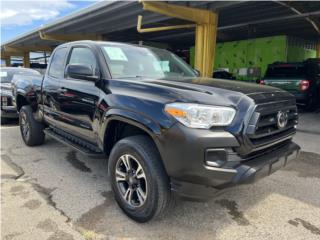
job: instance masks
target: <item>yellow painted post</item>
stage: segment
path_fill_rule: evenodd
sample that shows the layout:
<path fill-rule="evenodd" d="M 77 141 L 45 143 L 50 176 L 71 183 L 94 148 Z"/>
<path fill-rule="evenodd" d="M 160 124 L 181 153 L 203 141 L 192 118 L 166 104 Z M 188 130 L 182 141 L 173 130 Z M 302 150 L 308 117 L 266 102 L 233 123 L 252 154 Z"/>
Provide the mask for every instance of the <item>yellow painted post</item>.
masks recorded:
<path fill-rule="evenodd" d="M 6 67 L 10 67 L 11 65 L 11 57 L 9 56 L 5 58 L 5 63 Z"/>
<path fill-rule="evenodd" d="M 215 51 L 216 43 L 217 29 L 217 25 L 218 15 L 212 12 L 211 14 L 209 23 L 203 24 L 197 24 L 196 28 L 195 45 L 195 68 L 201 72 L 201 76 L 208 77 L 212 77 L 214 62 Z"/>
<path fill-rule="evenodd" d="M 162 2 L 146 2 L 142 1 L 143 9 L 161 14 L 168 16 L 190 21 L 196 23 L 195 50 L 195 68 L 200 71 L 202 77 L 211 77 L 212 75 L 214 63 L 214 58 L 216 43 L 218 17 L 217 13 L 207 10 L 164 3 Z M 141 29 L 141 25 L 142 17 L 140 16 L 138 20 L 137 28 L 138 32 L 148 32 L 182 28 L 189 27 L 193 27 L 193 24 L 184 25 L 160 27 L 155 28 Z"/>
<path fill-rule="evenodd" d="M 23 64 L 25 68 L 30 68 L 30 53 L 28 52 L 24 52 L 23 57 Z"/>
<path fill-rule="evenodd" d="M 317 41 L 316 52 L 316 57 L 319 58 L 320 58 L 320 40 L 318 43 Z"/>

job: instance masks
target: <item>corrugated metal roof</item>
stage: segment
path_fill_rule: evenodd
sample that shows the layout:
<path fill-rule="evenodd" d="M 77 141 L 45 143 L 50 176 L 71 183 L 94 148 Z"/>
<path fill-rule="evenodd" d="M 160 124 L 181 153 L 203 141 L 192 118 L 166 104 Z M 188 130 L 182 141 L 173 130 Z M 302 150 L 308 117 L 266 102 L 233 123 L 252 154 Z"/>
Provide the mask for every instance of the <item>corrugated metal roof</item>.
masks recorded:
<path fill-rule="evenodd" d="M 158 41 L 171 43 L 177 45 L 185 44 L 183 45 L 193 44 L 194 38 L 194 34 L 192 29 L 178 30 L 172 31 L 140 34 L 136 32 L 137 17 L 139 14 L 143 15 L 143 22 L 144 26 L 161 26 L 183 21 L 142 10 L 142 5 L 138 2 L 127 2 L 117 1 L 113 2 L 103 1 L 92 5 L 85 9 L 76 12 L 24 34 L 4 43 L 3 45 L 12 46 L 25 46 L 29 45 L 50 46 L 55 46 L 61 42 L 42 40 L 39 36 L 39 29 L 48 34 L 88 34 L 97 33 L 102 35 L 107 39 L 112 41 L 135 42 L 140 40 L 147 41 Z M 266 36 L 281 35 L 291 35 L 311 39 L 319 39 L 319 34 L 305 17 L 299 17 L 298 14 L 288 7 L 273 1 L 212 1 L 194 1 L 192 2 L 181 1 L 171 3 L 215 10 L 219 12 L 219 20 L 218 41 L 227 41 Z M 298 9 L 303 13 L 312 12 L 313 14 L 311 18 L 317 25 L 320 21 L 320 2 L 314 1 L 306 2 L 290 2 L 290 5 Z M 292 19 L 280 20 L 281 17 L 292 16 Z M 269 19 L 274 20 L 267 22 L 260 22 Z"/>

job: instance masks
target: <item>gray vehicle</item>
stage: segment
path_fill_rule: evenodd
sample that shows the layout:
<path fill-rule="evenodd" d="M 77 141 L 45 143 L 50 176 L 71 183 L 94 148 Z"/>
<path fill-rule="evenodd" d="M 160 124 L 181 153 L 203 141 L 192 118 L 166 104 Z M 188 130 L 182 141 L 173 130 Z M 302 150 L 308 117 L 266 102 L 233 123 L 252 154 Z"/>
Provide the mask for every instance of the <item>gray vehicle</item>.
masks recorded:
<path fill-rule="evenodd" d="M 29 75 L 33 76 L 35 75 L 40 76 L 41 74 L 37 71 L 30 69 L 25 68 L 9 67 L 4 67 L 0 69 L 0 77 L 1 81 L 0 85 L 1 103 L 1 124 L 6 123 L 8 119 L 12 118 L 16 119 L 18 118 L 18 114 L 16 108 L 13 103 L 12 87 L 11 83 L 14 79 L 15 78 L 20 77 L 17 75 L 24 76 L 22 77 Z"/>

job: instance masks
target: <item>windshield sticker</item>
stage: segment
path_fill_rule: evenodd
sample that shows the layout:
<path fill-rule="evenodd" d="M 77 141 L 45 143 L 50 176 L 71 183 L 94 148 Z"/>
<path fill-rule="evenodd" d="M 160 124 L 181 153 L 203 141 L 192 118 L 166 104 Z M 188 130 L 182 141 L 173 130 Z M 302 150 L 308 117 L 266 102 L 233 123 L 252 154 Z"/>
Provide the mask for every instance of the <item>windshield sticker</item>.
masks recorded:
<path fill-rule="evenodd" d="M 128 61 L 128 60 L 125 54 L 122 50 L 121 48 L 115 47 L 104 47 L 104 51 L 105 50 L 107 54 L 110 59 L 110 60 L 127 61 Z"/>
<path fill-rule="evenodd" d="M 0 77 L 7 77 L 7 72 L 5 72 L 1 71 L 0 73 Z"/>

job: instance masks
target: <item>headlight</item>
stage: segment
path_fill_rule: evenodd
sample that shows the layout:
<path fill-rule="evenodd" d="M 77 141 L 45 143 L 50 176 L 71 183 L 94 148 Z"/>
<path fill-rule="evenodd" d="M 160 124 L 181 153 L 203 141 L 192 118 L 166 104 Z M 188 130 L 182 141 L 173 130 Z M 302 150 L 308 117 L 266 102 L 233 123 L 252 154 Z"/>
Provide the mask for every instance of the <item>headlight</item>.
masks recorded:
<path fill-rule="evenodd" d="M 235 109 L 228 107 L 214 106 L 197 104 L 185 103 L 170 103 L 165 106 L 165 111 L 187 127 L 196 128 L 203 128 L 208 129 L 213 126 L 225 126 L 230 125 L 236 113 Z"/>

